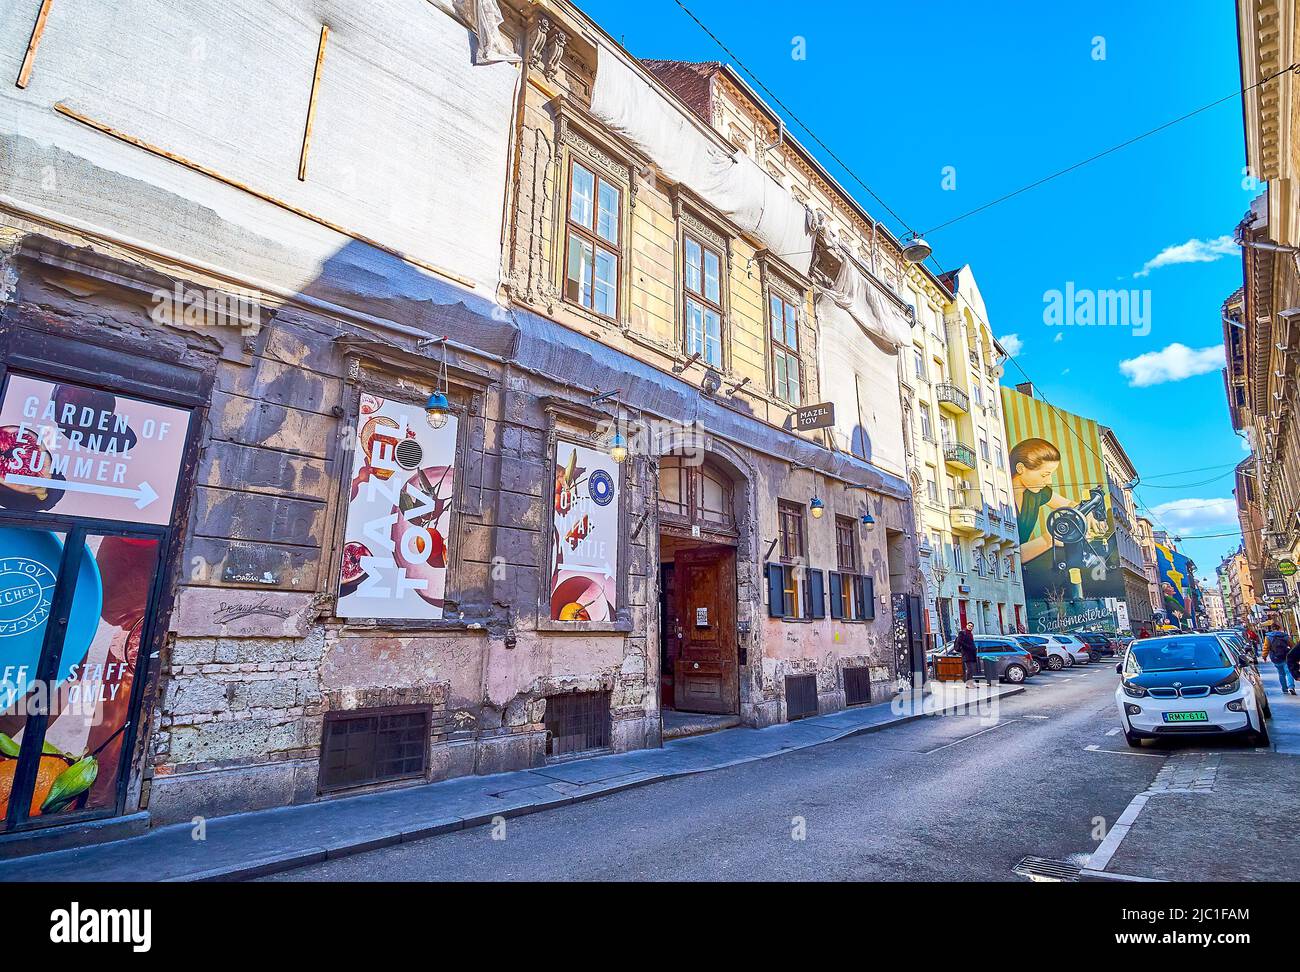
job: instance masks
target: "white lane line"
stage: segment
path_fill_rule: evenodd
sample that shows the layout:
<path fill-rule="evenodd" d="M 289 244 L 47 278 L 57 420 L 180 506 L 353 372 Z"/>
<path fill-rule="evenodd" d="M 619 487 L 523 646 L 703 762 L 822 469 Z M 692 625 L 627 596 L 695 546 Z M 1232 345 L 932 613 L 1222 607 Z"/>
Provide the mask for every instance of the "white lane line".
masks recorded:
<path fill-rule="evenodd" d="M 1118 755 L 1137 756 L 1151 758 L 1165 758 L 1164 754 L 1123 751 L 1101 749 L 1099 746 L 1094 744 L 1085 747 L 1085 751 Z"/>
<path fill-rule="evenodd" d="M 1045 715 L 1026 715 L 1022 717 L 1026 719 L 1039 720 L 1047 720 L 1049 717 Z"/>
<path fill-rule="evenodd" d="M 921 752 L 922 755 L 928 755 L 956 745 L 964 742 L 976 737 L 1013 723 L 1018 720 L 1013 719 L 989 727 L 930 750 Z"/>
<path fill-rule="evenodd" d="M 1113 736 L 1118 735 L 1120 731 L 1121 731 L 1119 727 L 1115 727 L 1107 731 L 1106 736 Z"/>
<path fill-rule="evenodd" d="M 1087 863 L 1087 870 L 1104 871 L 1109 862 L 1119 848 L 1120 844 L 1137 818 L 1149 797 L 1146 792 L 1134 797 L 1096 850 L 1091 854 Z"/>

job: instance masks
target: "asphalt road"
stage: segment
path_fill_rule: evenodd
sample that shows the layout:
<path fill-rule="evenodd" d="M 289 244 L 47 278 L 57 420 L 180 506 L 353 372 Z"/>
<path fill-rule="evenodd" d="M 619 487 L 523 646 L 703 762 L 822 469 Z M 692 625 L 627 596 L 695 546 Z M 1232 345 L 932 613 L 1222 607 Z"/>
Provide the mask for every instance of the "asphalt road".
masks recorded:
<path fill-rule="evenodd" d="M 505 821 L 503 840 L 488 826 L 346 857 L 280 874 L 266 880 L 486 880 L 1020 880 L 1011 869 L 1025 854 L 1082 863 L 1101 840 L 1097 817 L 1112 824 L 1135 795 L 1148 787 L 1168 756 L 1167 750 L 1130 751 L 1116 729 L 1114 666 L 1101 663 L 1031 678 L 1026 693 L 1001 701 L 995 719 L 971 715 L 938 716 L 761 761 L 662 783 Z"/>

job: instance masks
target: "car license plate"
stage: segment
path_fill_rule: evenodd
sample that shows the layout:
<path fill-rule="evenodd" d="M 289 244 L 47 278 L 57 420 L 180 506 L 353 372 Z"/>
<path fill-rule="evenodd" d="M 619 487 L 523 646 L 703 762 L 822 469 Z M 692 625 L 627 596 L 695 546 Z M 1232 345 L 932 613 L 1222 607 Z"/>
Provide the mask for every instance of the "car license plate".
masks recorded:
<path fill-rule="evenodd" d="M 1208 721 L 1207 711 L 1181 711 L 1179 712 L 1167 712 L 1163 714 L 1164 722 L 1169 723 L 1200 722 L 1204 722 Z"/>

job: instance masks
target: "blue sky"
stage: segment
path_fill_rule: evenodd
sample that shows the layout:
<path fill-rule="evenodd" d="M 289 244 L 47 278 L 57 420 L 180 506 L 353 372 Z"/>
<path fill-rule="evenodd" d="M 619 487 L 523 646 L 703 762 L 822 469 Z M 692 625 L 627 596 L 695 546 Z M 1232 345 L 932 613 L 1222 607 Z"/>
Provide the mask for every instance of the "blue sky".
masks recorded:
<path fill-rule="evenodd" d="M 700 19 L 914 229 L 922 232 L 1021 186 L 1235 91 L 1240 87 L 1234 7 L 1230 0 L 1159 0 L 1078 4 L 975 3 L 941 0 L 919 3 L 831 0 L 819 4 L 684 0 Z M 1222 534 L 1237 527 L 1230 501 L 1233 466 L 1246 455 L 1229 423 L 1221 376 L 1221 342 L 1220 303 L 1242 282 L 1239 253 L 1213 241 L 1230 234 L 1259 190 L 1245 187 L 1241 102 L 1236 97 L 1132 146 L 927 237 L 943 270 L 970 263 L 984 295 L 995 334 L 1021 346 L 1017 359 L 1049 402 L 1112 426 L 1144 478 L 1139 497 L 1173 533 Z M 671 0 L 578 0 L 585 11 L 638 57 L 731 61 Z M 1045 292 L 1075 288 L 1149 290 L 1151 327 L 1052 327 L 1044 323 Z M 1240 537 L 1185 541 L 1183 547 L 1207 576 Z M 856 183 L 792 123 L 791 130 L 852 191 Z M 898 234 L 905 231 L 862 191 L 859 200 Z M 956 189 L 943 188 L 947 166 L 954 168 Z M 803 38 L 806 59 L 794 58 L 795 38 Z M 1020 380 L 1013 365 L 1004 381 Z"/>

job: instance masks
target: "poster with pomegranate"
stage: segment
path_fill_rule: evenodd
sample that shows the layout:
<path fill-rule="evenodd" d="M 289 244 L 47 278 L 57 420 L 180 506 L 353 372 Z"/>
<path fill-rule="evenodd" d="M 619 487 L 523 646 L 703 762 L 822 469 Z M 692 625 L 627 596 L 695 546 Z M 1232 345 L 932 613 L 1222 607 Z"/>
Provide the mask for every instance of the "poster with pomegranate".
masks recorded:
<path fill-rule="evenodd" d="M 558 440 L 555 447 L 555 479 L 553 512 L 552 565 L 550 590 L 551 620 L 609 622 L 615 620 L 619 529 L 619 465 L 605 452 Z"/>
<path fill-rule="evenodd" d="M 456 416 L 444 413 L 430 419 L 420 405 L 363 394 L 360 399 L 357 438 L 353 445 L 353 463 L 339 586 L 338 616 L 347 618 L 436 620 L 443 617 L 449 551 L 457 425 Z"/>
<path fill-rule="evenodd" d="M 159 405 L 71 383 L 55 383 L 20 375 L 11 375 L 0 406 L 0 509 L 90 517 L 121 522 L 163 525 L 170 523 L 190 420 L 189 410 Z"/>

